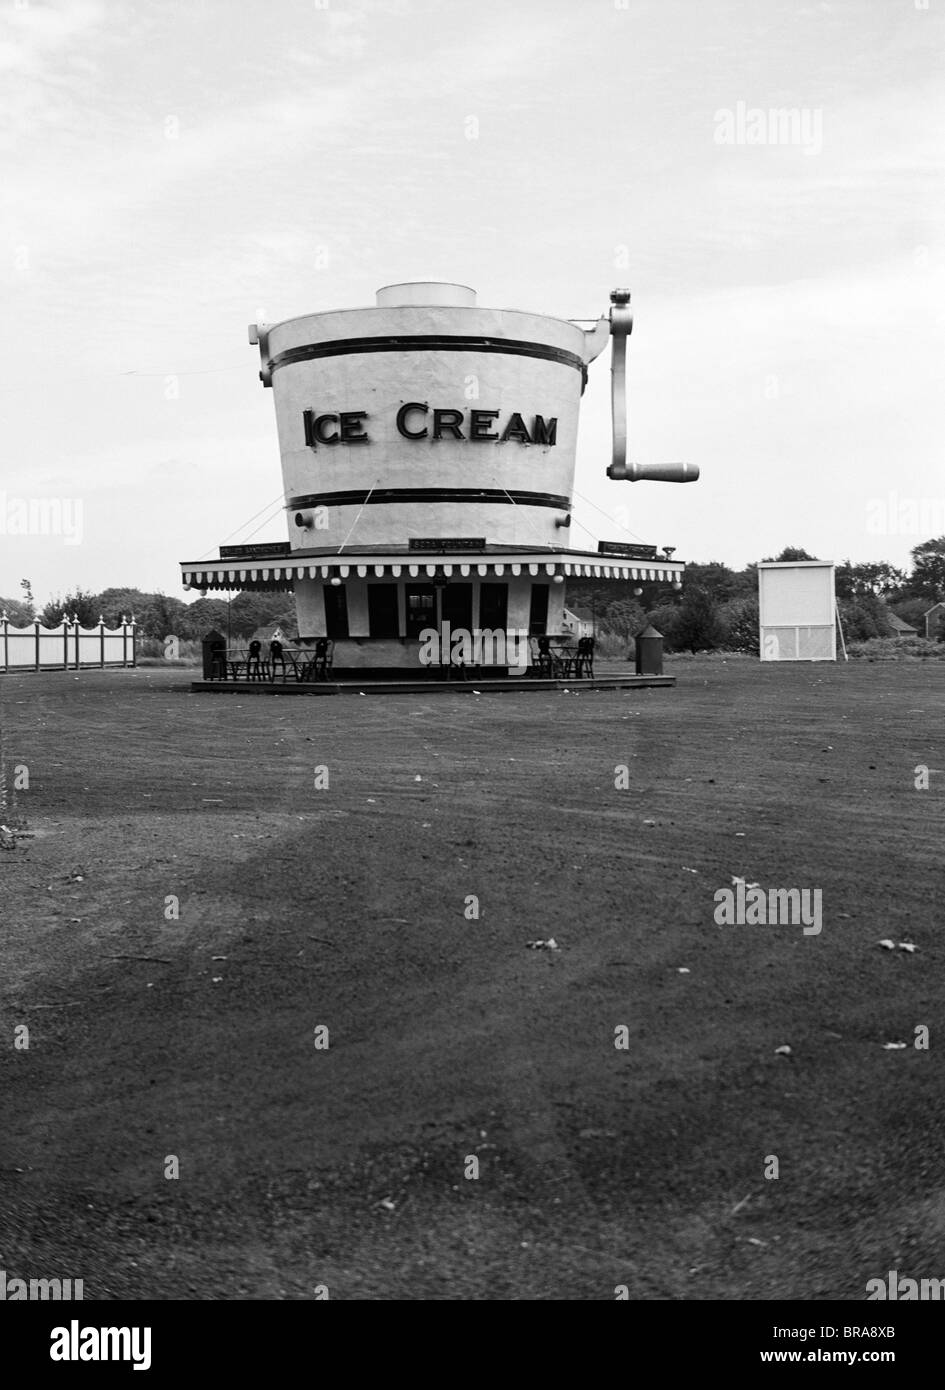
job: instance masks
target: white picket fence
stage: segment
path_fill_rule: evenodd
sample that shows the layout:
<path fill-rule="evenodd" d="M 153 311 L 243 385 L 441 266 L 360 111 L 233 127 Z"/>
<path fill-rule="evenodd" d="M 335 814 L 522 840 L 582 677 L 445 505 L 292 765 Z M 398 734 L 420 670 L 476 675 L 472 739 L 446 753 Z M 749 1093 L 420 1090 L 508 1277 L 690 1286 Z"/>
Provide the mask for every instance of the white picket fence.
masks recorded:
<path fill-rule="evenodd" d="M 0 618 L 0 672 L 49 669 L 80 669 L 84 667 L 136 666 L 137 625 L 133 617 L 114 629 L 107 628 L 102 619 L 95 628 L 83 629 L 76 618 L 65 618 L 57 628 L 47 628 L 38 621 L 26 628 L 12 628 L 5 613 Z"/>

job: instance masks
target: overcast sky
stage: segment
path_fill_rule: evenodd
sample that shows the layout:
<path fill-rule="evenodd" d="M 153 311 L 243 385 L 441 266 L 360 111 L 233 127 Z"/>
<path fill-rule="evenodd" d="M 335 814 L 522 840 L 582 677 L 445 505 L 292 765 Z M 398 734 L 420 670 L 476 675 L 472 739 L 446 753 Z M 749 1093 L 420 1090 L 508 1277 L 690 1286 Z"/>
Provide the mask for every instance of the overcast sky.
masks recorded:
<path fill-rule="evenodd" d="M 630 352 L 631 457 L 642 462 L 685 459 L 702 468 L 692 486 L 609 483 L 609 359 L 597 359 L 583 404 L 573 547 L 626 536 L 677 547 L 678 558 L 744 564 L 793 543 L 823 558 L 907 560 L 910 547 L 945 527 L 942 433 L 945 2 L 937 0 L 637 0 L 158 0 L 3 0 L 0 21 L 3 466 L 0 475 L 0 595 L 15 596 L 28 575 L 40 600 L 70 588 L 127 585 L 182 595 L 176 561 L 207 556 L 225 539 L 246 540 L 270 511 L 275 518 L 252 539 L 285 539 L 274 409 L 245 334 L 248 322 L 371 303 L 377 286 L 405 279 L 453 279 L 476 287 L 480 303 L 590 319 L 604 312 L 615 284 L 632 288 L 635 320 Z M 2 535 L 18 498 L 82 502 L 81 539 Z M 792 139 L 750 112 L 797 108 Z"/>

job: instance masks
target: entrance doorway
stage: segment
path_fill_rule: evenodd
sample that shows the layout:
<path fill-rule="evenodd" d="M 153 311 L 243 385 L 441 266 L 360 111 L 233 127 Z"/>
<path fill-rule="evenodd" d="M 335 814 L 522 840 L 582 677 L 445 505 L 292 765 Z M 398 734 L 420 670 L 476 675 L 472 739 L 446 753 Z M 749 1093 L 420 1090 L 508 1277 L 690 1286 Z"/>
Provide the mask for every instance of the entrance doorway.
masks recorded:
<path fill-rule="evenodd" d="M 508 585 L 504 583 L 482 583 L 480 587 L 479 626 L 484 630 L 506 630 L 508 609 Z"/>
<path fill-rule="evenodd" d="M 396 584 L 367 584 L 369 635 L 374 638 L 395 638 L 399 635 L 397 589 Z"/>
<path fill-rule="evenodd" d="M 472 602 L 472 583 L 453 583 L 449 582 L 441 589 L 441 628 L 444 623 L 449 622 L 451 631 L 462 630 L 471 631 L 473 625 Z"/>
<path fill-rule="evenodd" d="M 531 591 L 529 626 L 529 636 L 546 636 L 549 601 L 549 586 L 545 584 L 532 584 Z"/>
<path fill-rule="evenodd" d="M 323 590 L 326 622 L 325 632 L 328 638 L 334 640 L 348 638 L 349 632 L 346 589 L 342 586 L 325 586 Z"/>

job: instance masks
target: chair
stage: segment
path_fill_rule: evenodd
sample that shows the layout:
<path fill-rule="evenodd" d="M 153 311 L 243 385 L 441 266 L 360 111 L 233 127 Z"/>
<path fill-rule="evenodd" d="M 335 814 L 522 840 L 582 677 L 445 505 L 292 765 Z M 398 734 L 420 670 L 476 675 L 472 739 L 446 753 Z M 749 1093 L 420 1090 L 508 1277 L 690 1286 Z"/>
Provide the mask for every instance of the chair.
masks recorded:
<path fill-rule="evenodd" d="M 550 647 L 550 639 L 546 636 L 541 636 L 533 639 L 532 654 L 533 666 L 542 678 L 552 678 L 556 674 L 554 657 Z"/>
<path fill-rule="evenodd" d="M 316 680 L 327 680 L 329 671 L 331 670 L 333 658 L 333 642 L 329 639 L 323 637 L 316 640 L 314 655 L 310 668 Z"/>
<path fill-rule="evenodd" d="M 268 669 L 261 657 L 261 642 L 257 640 L 252 640 L 249 645 L 246 667 L 246 675 L 249 680 L 262 680 L 268 676 Z"/>
<path fill-rule="evenodd" d="M 594 637 L 583 637 L 579 639 L 574 668 L 574 674 L 576 678 L 586 677 L 594 678 L 593 664 L 595 641 Z"/>
<path fill-rule="evenodd" d="M 281 667 L 283 684 L 287 677 L 287 666 L 282 642 L 274 638 L 269 645 L 269 658 L 268 665 L 271 679 L 275 681 L 276 668 Z"/>

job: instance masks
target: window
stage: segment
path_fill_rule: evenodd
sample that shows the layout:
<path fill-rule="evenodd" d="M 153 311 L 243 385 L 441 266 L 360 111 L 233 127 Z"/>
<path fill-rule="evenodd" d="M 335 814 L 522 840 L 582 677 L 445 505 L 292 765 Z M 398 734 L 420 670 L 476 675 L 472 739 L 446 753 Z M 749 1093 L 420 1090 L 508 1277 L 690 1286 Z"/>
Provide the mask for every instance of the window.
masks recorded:
<path fill-rule="evenodd" d="M 546 635 L 549 597 L 549 586 L 545 584 L 532 584 L 529 623 L 529 636 L 541 636 Z"/>
<path fill-rule="evenodd" d="M 394 583 L 388 584 L 367 584 L 368 602 L 369 636 L 377 638 L 395 638 L 399 636 L 398 599 L 398 586 Z"/>
<path fill-rule="evenodd" d="M 436 592 L 433 585 L 409 584 L 405 586 L 406 614 L 406 637 L 417 638 L 424 629 L 436 628 Z"/>

